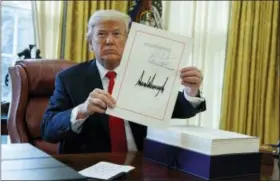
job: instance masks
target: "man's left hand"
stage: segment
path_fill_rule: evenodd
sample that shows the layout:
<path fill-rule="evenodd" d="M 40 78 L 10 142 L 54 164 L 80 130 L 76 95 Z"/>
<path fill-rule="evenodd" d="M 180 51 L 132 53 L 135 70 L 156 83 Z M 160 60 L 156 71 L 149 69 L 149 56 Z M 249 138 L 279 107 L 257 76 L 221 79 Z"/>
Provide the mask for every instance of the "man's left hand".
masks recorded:
<path fill-rule="evenodd" d="M 189 88 L 188 95 L 194 97 L 198 94 L 199 89 L 203 80 L 203 76 L 201 72 L 198 68 L 194 67 L 184 67 L 186 68 L 182 68 L 180 72 L 181 82 L 182 85 Z"/>

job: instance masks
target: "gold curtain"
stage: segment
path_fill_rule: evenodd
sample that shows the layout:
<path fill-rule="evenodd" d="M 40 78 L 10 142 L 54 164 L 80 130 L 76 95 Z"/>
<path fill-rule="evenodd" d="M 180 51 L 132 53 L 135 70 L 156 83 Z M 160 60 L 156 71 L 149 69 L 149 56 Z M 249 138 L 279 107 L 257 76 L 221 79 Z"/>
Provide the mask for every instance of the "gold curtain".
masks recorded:
<path fill-rule="evenodd" d="M 279 77 L 277 74 L 278 60 L 277 55 L 279 51 L 279 46 L 277 49 L 277 43 L 279 23 L 279 1 L 232 1 L 232 13 L 230 23 L 228 39 L 226 65 L 224 79 L 221 124 L 221 129 L 223 129 L 260 137 L 261 144 L 267 144 L 276 143 L 280 138 L 279 129 L 280 131 L 279 112 L 279 88 L 278 81 Z"/>
<path fill-rule="evenodd" d="M 39 49 L 40 49 L 42 58 L 53 59 L 60 57 L 57 54 L 58 47 L 59 30 L 61 26 L 61 19 L 62 1 L 32 1 L 32 11 L 34 19 L 36 36 L 36 44 Z"/>
<path fill-rule="evenodd" d="M 127 13 L 128 1 L 117 1 L 119 0 L 113 1 L 106 0 L 102 1 L 100 0 L 98 1 L 70 1 L 64 2 L 64 6 L 66 6 L 66 18 L 64 23 L 65 29 L 61 28 L 60 33 L 61 33 L 60 38 L 60 43 L 58 51 L 58 55 L 63 55 L 64 59 L 70 60 L 74 61 L 78 63 L 94 58 L 94 54 L 89 50 L 88 41 L 87 43 L 86 37 L 87 27 L 88 21 L 93 12 L 100 9 L 114 9 L 123 12 Z"/>

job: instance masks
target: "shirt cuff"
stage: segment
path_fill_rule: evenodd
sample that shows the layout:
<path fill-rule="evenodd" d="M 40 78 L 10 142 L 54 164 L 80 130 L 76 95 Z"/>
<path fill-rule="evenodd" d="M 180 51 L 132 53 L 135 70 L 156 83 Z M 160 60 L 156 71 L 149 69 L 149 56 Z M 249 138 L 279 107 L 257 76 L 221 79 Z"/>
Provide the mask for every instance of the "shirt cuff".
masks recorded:
<path fill-rule="evenodd" d="M 78 114 L 78 107 L 75 107 L 71 112 L 70 120 L 71 124 L 71 128 L 73 132 L 74 131 L 76 133 L 80 133 L 82 129 L 82 126 L 84 122 L 87 118 L 83 119 L 79 119 L 79 120 L 76 119 Z"/>
<path fill-rule="evenodd" d="M 205 102 L 205 99 L 200 97 L 193 97 L 188 95 L 187 92 L 187 88 L 185 88 L 183 92 L 184 92 L 184 96 L 186 99 L 187 100 L 191 103 L 191 105 L 195 108 L 200 105 L 204 100 Z"/>

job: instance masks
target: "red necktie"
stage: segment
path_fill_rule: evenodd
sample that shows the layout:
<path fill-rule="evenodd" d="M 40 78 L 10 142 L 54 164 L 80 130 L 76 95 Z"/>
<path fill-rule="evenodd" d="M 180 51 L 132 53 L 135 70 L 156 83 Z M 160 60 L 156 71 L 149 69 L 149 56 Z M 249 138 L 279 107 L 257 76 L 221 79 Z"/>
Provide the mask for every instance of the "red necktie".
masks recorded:
<path fill-rule="evenodd" d="M 127 143 L 125 131 L 124 121 L 121 119 L 113 116 L 109 116 L 109 125 L 111 141 L 111 151 L 114 152 L 127 152 Z M 114 86 L 114 79 L 116 75 L 116 73 L 112 71 L 108 71 L 110 72 L 107 72 L 106 76 L 109 80 L 108 92 L 111 94 Z"/>

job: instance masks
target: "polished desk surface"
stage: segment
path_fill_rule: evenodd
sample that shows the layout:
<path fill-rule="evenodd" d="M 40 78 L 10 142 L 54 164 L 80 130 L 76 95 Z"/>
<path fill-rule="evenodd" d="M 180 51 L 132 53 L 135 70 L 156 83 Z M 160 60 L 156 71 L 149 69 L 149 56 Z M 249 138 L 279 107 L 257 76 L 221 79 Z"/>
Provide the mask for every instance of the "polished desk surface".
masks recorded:
<path fill-rule="evenodd" d="M 170 169 L 164 166 L 143 158 L 142 153 L 129 153 L 125 154 L 111 153 L 95 153 L 93 154 L 80 154 L 54 155 L 53 157 L 58 160 L 70 167 L 78 171 L 81 170 L 101 161 L 105 161 L 112 162 L 118 164 L 124 164 L 131 165 L 136 168 L 127 175 L 123 180 L 186 180 L 203 180 L 203 179 L 172 169 Z M 2 163 L 9 161 L 15 164 L 21 161 L 25 163 L 24 166 L 30 166 L 33 160 L 34 164 L 34 158 L 41 160 L 50 156 L 44 153 L 40 153 L 32 146 L 28 144 L 1 144 L 2 152 L 1 163 L 7 168 L 13 168 L 18 165 L 12 165 L 8 166 Z M 273 159 L 272 155 L 267 153 L 263 157 L 261 168 L 261 180 L 280 180 L 279 175 L 279 170 L 277 160 Z M 1 170 L 4 167 L 2 165 Z M 250 180 L 250 176 L 249 178 L 246 180 Z"/>
<path fill-rule="evenodd" d="M 60 180 L 78 180 L 85 179 L 85 177 L 79 174 L 77 171 L 70 167 L 57 160 L 51 156 L 29 144 L 1 144 L 1 180 L 8 180 L 17 181 L 21 180 L 34 181 L 38 181 L 45 180 L 43 181 Z"/>

